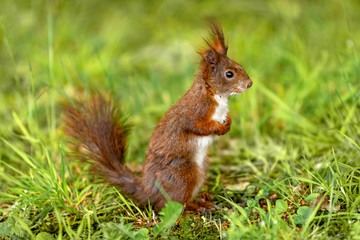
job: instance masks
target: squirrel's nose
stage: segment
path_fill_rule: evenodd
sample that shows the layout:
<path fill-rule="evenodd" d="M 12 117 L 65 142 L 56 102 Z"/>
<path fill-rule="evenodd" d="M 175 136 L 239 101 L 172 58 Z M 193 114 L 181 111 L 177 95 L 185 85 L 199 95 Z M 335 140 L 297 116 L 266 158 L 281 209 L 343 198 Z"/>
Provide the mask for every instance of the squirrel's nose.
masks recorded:
<path fill-rule="evenodd" d="M 251 80 L 250 81 L 247 85 L 247 88 L 250 88 L 252 85 L 253 84 Z"/>

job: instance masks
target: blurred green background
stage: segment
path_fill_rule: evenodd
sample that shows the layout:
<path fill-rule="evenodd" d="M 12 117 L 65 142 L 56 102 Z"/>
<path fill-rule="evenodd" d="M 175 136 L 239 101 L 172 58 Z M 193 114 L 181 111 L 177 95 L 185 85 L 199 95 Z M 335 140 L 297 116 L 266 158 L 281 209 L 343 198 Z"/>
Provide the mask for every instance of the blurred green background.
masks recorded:
<path fill-rule="evenodd" d="M 358 1 L 337 0 L 325 1 L 290 1 L 284 0 L 262 1 L 142 1 L 5 1 L 0 2 L 0 87 L 0 133 L 6 139 L 12 140 L 22 148 L 27 148 L 15 135 L 21 135 L 14 113 L 31 135 L 55 149 L 63 135 L 61 125 L 62 111 L 60 105 L 84 91 L 86 97 L 92 90 L 114 95 L 121 103 L 123 112 L 129 116 L 134 127 L 129 139 L 129 158 L 142 163 L 147 143 L 153 129 L 166 110 L 179 99 L 192 83 L 200 58 L 195 51 L 204 44 L 202 38 L 207 37 L 206 19 L 215 18 L 222 24 L 229 47 L 229 56 L 244 66 L 254 83 L 253 87 L 243 95 L 231 98 L 230 112 L 233 118 L 232 131 L 220 140 L 220 146 L 212 150 L 227 149 L 224 154 L 232 159 L 265 159 L 269 161 L 274 158 L 283 160 L 298 159 L 303 155 L 318 156 L 331 153 L 332 148 L 341 149 L 347 160 L 354 159 L 356 152 L 347 152 L 348 147 L 353 147 L 340 131 L 355 141 L 359 141 L 359 104 L 360 66 L 357 48 L 360 37 L 360 5 Z"/>

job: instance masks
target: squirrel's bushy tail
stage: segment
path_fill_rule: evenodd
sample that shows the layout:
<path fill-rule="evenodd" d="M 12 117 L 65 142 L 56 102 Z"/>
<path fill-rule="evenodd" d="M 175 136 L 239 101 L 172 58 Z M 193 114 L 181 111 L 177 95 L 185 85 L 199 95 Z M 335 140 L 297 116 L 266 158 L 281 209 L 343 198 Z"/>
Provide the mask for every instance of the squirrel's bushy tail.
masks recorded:
<path fill-rule="evenodd" d="M 67 127 L 66 132 L 69 135 L 76 141 L 77 151 L 88 160 L 92 160 L 92 167 L 95 173 L 101 174 L 104 179 L 111 184 L 120 188 L 121 192 L 131 196 L 139 203 L 145 203 L 144 199 L 140 199 L 142 188 L 141 190 L 140 178 L 134 175 L 131 170 L 124 165 L 124 160 L 126 152 L 126 138 L 128 131 L 128 127 L 122 123 L 120 114 L 117 108 L 109 101 L 105 100 L 101 95 L 92 98 L 87 105 L 78 102 L 73 106 L 67 106 L 65 109 L 65 123 Z"/>

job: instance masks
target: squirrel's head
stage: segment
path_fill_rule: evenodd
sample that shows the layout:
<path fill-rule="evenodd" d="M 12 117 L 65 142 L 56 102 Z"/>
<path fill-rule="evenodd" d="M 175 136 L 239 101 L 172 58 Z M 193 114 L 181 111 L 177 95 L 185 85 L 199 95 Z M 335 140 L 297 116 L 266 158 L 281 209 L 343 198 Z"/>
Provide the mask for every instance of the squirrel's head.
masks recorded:
<path fill-rule="evenodd" d="M 227 57 L 227 50 L 228 48 L 225 43 L 223 32 L 221 26 L 215 23 L 210 23 L 210 29 L 211 39 L 209 40 L 204 39 L 208 47 L 203 50 L 197 52 L 202 56 L 201 69 L 203 79 L 206 81 L 216 94 L 233 95 L 239 94 L 245 91 L 252 86 L 252 82 L 248 75 L 245 71 L 239 64 L 232 60 Z"/>

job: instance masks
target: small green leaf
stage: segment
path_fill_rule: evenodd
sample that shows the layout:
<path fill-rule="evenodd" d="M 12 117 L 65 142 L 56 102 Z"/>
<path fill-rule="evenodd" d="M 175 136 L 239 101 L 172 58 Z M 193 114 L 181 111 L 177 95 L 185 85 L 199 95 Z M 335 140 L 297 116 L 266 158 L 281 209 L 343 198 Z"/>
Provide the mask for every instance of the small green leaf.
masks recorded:
<path fill-rule="evenodd" d="M 259 199 L 267 197 L 269 194 L 269 192 L 267 188 L 262 188 L 262 190 L 261 188 L 255 197 L 255 199 L 259 200 Z"/>
<path fill-rule="evenodd" d="M 34 237 L 30 229 L 31 223 L 30 219 L 13 216 L 12 218 L 15 220 L 15 224 L 12 229 L 12 233 L 22 238 L 27 238 L 31 237 L 27 235 L 31 234 L 32 237 Z"/>
<path fill-rule="evenodd" d="M 280 199 L 276 201 L 275 209 L 274 209 L 276 214 L 280 214 L 286 212 L 287 210 L 288 205 L 286 201 L 281 199 Z"/>
<path fill-rule="evenodd" d="M 247 202 L 247 206 L 250 208 L 252 208 L 256 206 L 257 203 L 258 202 L 253 199 L 249 199 Z"/>
<path fill-rule="evenodd" d="M 144 228 L 141 229 L 137 231 L 132 231 L 132 223 L 130 223 L 124 224 L 124 220 L 122 218 L 119 224 L 112 223 L 114 222 L 101 223 L 100 226 L 102 230 L 103 234 L 103 238 L 111 240 L 116 239 L 124 239 L 144 240 L 149 239 L 148 234 L 148 230 Z"/>
<path fill-rule="evenodd" d="M 153 234 L 155 239 L 159 234 L 166 235 L 171 228 L 176 222 L 179 218 L 183 210 L 183 205 L 177 202 L 173 201 L 170 201 L 166 203 L 164 208 L 159 212 L 161 223 L 157 224 L 154 228 Z"/>
<path fill-rule="evenodd" d="M 136 233 L 135 231 L 135 239 L 141 240 L 145 240 L 150 238 L 149 237 L 148 235 L 149 233 L 148 229 L 145 228 L 141 228 L 143 229 L 139 229 Z"/>
<path fill-rule="evenodd" d="M 8 219 L 4 222 L 0 224 L 0 237 L 4 237 L 8 236 L 7 237 L 11 236 L 11 231 L 13 226 L 11 222 L 9 222 L 9 219 L 12 219 L 10 218 Z"/>
<path fill-rule="evenodd" d="M 305 224 L 308 218 L 309 218 L 312 213 L 312 209 L 310 207 L 306 206 L 302 206 L 297 210 L 297 214 L 294 215 L 294 223 L 297 224 L 301 224 L 301 225 Z"/>
<path fill-rule="evenodd" d="M 255 191 L 255 187 L 249 187 L 247 191 L 248 194 L 250 195 L 254 193 Z"/>
<path fill-rule="evenodd" d="M 37 233 L 36 240 L 55 240 L 57 239 L 50 234 L 51 233 L 44 232 L 40 232 L 38 235 Z"/>
<path fill-rule="evenodd" d="M 247 217 L 251 214 L 252 210 L 248 207 L 244 207 L 246 208 L 243 208 L 244 214 L 243 212 L 243 216 Z"/>
<path fill-rule="evenodd" d="M 320 195 L 318 194 L 320 193 L 313 193 L 309 195 L 304 198 L 304 200 L 310 203 L 311 202 Z"/>

